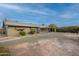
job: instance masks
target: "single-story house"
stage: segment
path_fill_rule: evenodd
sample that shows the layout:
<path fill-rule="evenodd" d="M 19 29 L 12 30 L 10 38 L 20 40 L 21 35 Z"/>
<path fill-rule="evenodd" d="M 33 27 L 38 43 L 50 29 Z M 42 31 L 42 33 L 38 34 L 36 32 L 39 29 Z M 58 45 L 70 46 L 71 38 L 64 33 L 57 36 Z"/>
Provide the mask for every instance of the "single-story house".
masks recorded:
<path fill-rule="evenodd" d="M 36 30 L 35 31 L 35 33 L 45 32 L 49 32 L 49 28 L 50 29 L 48 26 L 44 26 L 35 24 L 27 23 L 23 23 L 15 21 L 5 20 L 3 23 L 3 27 L 4 31 L 7 36 L 19 36 L 19 32 L 22 31 L 27 32 L 25 33 L 29 33 L 31 30 L 32 29 Z"/>

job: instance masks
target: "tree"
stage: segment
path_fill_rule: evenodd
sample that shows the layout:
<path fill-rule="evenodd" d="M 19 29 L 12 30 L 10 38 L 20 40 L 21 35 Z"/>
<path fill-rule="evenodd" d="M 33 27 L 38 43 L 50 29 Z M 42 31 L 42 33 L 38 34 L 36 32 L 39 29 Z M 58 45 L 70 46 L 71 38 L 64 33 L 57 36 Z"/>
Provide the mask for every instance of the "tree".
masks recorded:
<path fill-rule="evenodd" d="M 56 32 L 57 26 L 55 24 L 51 24 L 50 23 L 49 28 L 53 29 L 54 32 Z"/>
<path fill-rule="evenodd" d="M 59 32 L 66 32 L 77 33 L 79 32 L 79 26 L 63 26 L 65 27 L 61 27 L 56 30 Z"/>
<path fill-rule="evenodd" d="M 45 24 L 42 24 L 43 27 Z"/>

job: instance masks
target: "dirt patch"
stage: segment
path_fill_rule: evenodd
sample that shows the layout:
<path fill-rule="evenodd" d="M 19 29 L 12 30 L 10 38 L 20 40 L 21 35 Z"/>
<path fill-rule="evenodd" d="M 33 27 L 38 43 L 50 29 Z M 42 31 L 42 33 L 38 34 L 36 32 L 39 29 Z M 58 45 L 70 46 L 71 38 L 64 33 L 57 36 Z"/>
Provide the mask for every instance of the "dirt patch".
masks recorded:
<path fill-rule="evenodd" d="M 24 55 L 28 56 L 26 55 L 31 56 L 49 56 L 54 55 L 52 56 L 56 55 L 54 56 L 65 55 L 79 55 L 78 50 L 79 52 L 79 48 L 77 44 L 75 43 L 73 42 L 75 41 L 69 41 L 59 42 L 59 39 L 57 38 L 53 38 L 52 40 L 52 37 L 50 41 L 49 39 L 44 40 L 40 40 L 36 42 L 32 43 L 24 43 L 11 46 L 9 46 L 9 48 L 12 52 L 12 55 L 20 55 L 23 56 L 21 55 L 25 56 Z"/>
<path fill-rule="evenodd" d="M 79 34 L 76 34 L 66 33 L 64 36 L 74 39 L 79 40 Z"/>

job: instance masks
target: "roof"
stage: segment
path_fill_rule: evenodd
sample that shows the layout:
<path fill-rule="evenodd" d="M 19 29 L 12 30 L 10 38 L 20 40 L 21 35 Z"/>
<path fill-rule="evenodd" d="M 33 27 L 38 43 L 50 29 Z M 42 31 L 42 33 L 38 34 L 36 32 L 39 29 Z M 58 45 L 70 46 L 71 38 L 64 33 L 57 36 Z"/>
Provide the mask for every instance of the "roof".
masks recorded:
<path fill-rule="evenodd" d="M 29 23 L 23 23 L 15 21 L 6 20 L 5 23 L 5 25 L 12 26 L 24 26 L 28 27 L 26 26 L 31 27 L 37 27 L 44 28 L 48 28 L 48 26 L 44 26 L 35 24 Z"/>

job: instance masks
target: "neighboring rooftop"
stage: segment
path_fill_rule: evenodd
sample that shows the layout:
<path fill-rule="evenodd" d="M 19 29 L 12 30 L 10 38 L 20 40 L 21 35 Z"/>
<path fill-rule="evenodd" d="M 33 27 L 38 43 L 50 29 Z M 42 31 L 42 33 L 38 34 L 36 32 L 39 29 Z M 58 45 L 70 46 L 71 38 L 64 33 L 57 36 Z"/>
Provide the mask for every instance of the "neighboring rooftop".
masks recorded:
<path fill-rule="evenodd" d="M 5 23 L 5 25 L 18 26 L 25 26 L 34 27 L 38 27 L 45 28 L 46 27 L 47 28 L 49 26 L 43 25 L 45 26 L 36 24 L 28 23 L 23 23 L 16 21 L 6 20 Z"/>

